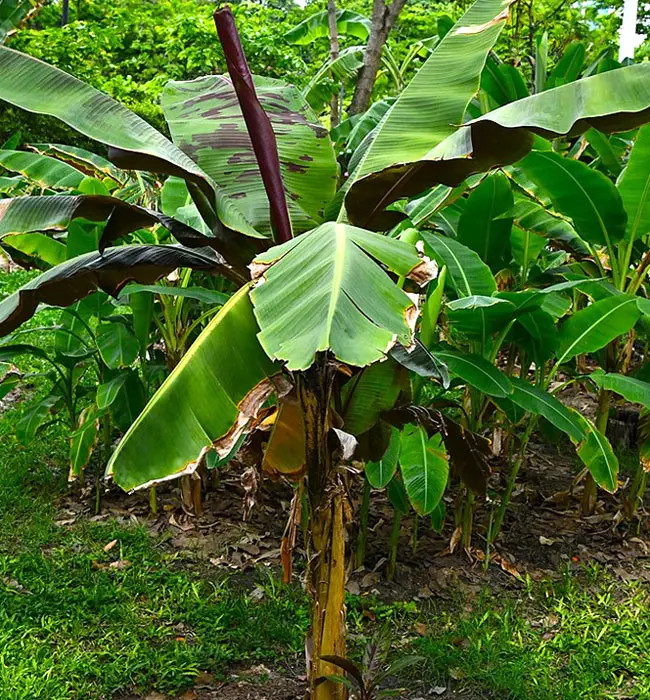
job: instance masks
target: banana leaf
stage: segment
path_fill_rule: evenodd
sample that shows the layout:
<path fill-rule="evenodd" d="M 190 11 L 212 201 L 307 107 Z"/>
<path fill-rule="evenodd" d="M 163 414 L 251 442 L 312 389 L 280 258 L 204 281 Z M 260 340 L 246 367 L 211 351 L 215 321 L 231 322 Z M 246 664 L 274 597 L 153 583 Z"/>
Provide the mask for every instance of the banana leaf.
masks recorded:
<path fill-rule="evenodd" d="M 416 312 L 413 301 L 400 289 L 377 264 L 376 259 L 398 275 L 412 277 L 421 283 L 430 279 L 432 268 L 417 255 L 415 247 L 405 242 L 346 225 L 329 222 L 280 246 L 275 246 L 254 260 L 252 268 L 254 280 L 261 277 L 251 294 L 256 316 L 261 329 L 259 340 L 271 358 L 287 361 L 288 369 L 299 370 L 310 367 L 317 353 L 330 349 L 339 361 L 358 366 L 365 366 L 383 358 L 397 341 L 409 346 L 413 335 L 412 325 Z"/>
<path fill-rule="evenodd" d="M 225 76 L 208 76 L 191 81 L 168 83 L 162 95 L 162 107 L 175 143 L 204 169 L 220 187 L 219 214 L 225 225 L 252 236 L 270 237 L 272 231 L 269 202 L 251 140 L 231 81 Z M 276 138 L 280 160 L 280 168 L 292 226 L 297 233 L 316 227 L 323 220 L 323 209 L 335 194 L 337 168 L 333 148 L 326 131 L 296 88 L 274 79 L 254 77 L 254 85 L 259 101 L 269 118 Z"/>
<path fill-rule="evenodd" d="M 109 461 L 107 472 L 125 490 L 133 490 L 193 472 L 207 452 L 214 448 L 220 457 L 227 456 L 240 437 L 254 427 L 261 417 L 260 409 L 276 388 L 269 378 L 280 371 L 280 367 L 268 358 L 256 337 L 258 330 L 248 295 L 249 289 L 245 286 L 230 299 L 204 330 L 180 363 L 159 389 L 124 437 Z"/>
<path fill-rule="evenodd" d="M 162 246 L 135 245 L 109 248 L 103 254 L 92 252 L 79 256 L 57 266 L 40 275 L 0 302 L 0 336 L 5 336 L 34 315 L 40 303 L 66 307 L 100 289 L 115 297 L 126 283 L 132 281 L 149 285 L 161 277 L 167 275 L 178 267 L 184 267 L 216 273 L 224 271 L 224 260 L 210 249 L 193 250 L 180 246 L 172 245 Z"/>
<path fill-rule="evenodd" d="M 108 96 L 65 72 L 37 59 L 0 45 L 0 99 L 31 112 L 55 116 L 84 135 L 109 146 L 109 159 L 119 166 L 123 165 L 127 169 L 149 170 L 162 173 L 179 175 L 197 183 L 209 197 L 214 198 L 217 190 L 209 177 L 189 158 L 163 135 L 138 116 Z"/>
<path fill-rule="evenodd" d="M 497 40 L 507 18 L 509 4 L 508 0 L 478 0 L 465 13 L 437 45 L 429 57 L 402 93 L 378 127 L 371 142 L 345 186 L 349 190 L 345 203 L 350 222 L 368 227 L 382 229 L 381 214 L 386 206 L 403 195 L 393 197 L 381 181 L 381 189 L 373 194 L 365 186 L 366 178 L 373 173 L 382 172 L 398 163 L 410 162 L 416 163 L 455 132 L 458 124 L 462 124 L 467 107 L 479 88 L 481 75 L 489 52 Z M 392 186 L 402 190 L 402 182 L 398 177 Z M 410 195 L 422 192 L 426 187 L 422 187 L 416 192 L 411 190 Z"/>
<path fill-rule="evenodd" d="M 42 188 L 65 189 L 77 189 L 85 177 L 83 173 L 74 167 L 51 157 L 31 152 L 0 149 L 0 166 L 9 171 L 19 173 Z"/>
<path fill-rule="evenodd" d="M 626 167 L 617 185 L 628 218 L 626 236 L 627 240 L 633 240 L 650 234 L 650 166 L 650 125 L 643 127 L 639 130 Z"/>
<path fill-rule="evenodd" d="M 297 45 L 307 45 L 320 38 L 325 38 L 329 37 L 328 11 L 321 11 L 313 14 L 285 33 L 284 38 L 290 43 Z M 354 11 L 344 9 L 336 11 L 336 18 L 337 34 L 349 36 L 364 40 L 368 38 L 371 24 L 368 18 Z"/>
<path fill-rule="evenodd" d="M 408 113 L 402 114 L 399 128 L 401 136 L 395 135 L 390 149 L 382 147 L 383 159 L 366 159 L 367 164 L 353 180 L 345 200 L 347 215 L 352 223 L 380 229 L 382 213 L 386 206 L 400 198 L 413 196 L 436 184 L 456 186 L 472 173 L 483 172 L 495 167 L 514 163 L 525 156 L 532 149 L 535 133 L 547 139 L 565 135 L 575 136 L 593 127 L 605 133 L 629 130 L 650 121 L 650 63 L 646 62 L 595 75 L 513 102 L 466 123 L 442 141 L 435 135 L 421 136 L 426 132 L 416 130 L 416 136 L 404 138 L 412 121 Z M 412 103 L 410 110 L 425 113 L 421 105 L 428 97 L 434 105 L 444 104 L 427 85 L 418 84 L 419 107 Z M 447 123 L 462 124 L 462 118 Z"/>

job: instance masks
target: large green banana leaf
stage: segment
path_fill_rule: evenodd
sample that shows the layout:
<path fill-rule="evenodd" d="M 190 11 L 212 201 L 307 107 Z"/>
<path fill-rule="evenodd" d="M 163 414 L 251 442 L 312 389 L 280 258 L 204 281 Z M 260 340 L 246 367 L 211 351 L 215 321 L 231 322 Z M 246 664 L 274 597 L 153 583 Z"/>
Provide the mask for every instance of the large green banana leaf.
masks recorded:
<path fill-rule="evenodd" d="M 170 82 L 163 93 L 162 106 L 175 143 L 206 172 L 221 189 L 220 214 L 225 224 L 253 236 L 271 236 L 271 228 L 269 204 L 245 122 L 231 81 L 225 76 L 208 76 L 187 82 Z M 278 80 L 256 77 L 254 81 L 258 99 L 268 115 L 277 140 L 282 176 L 293 229 L 298 233 L 313 228 L 323 221 L 323 209 L 335 195 L 337 166 L 334 151 L 326 129 L 322 126 L 297 89 Z M 230 225 L 233 213 L 239 220 Z"/>
<path fill-rule="evenodd" d="M 9 171 L 20 173 L 33 182 L 44 188 L 66 189 L 77 188 L 85 177 L 83 173 L 74 167 L 57 159 L 31 152 L 1 149 L 0 154 L 0 166 Z"/>
<path fill-rule="evenodd" d="M 632 328 L 641 315 L 636 296 L 621 294 L 602 299 L 575 313 L 561 326 L 559 337 L 559 347 L 557 352 L 558 365 L 577 355 L 596 351 Z"/>
<path fill-rule="evenodd" d="M 431 349 L 431 354 L 442 362 L 446 363 L 452 373 L 458 376 L 467 384 L 490 396 L 504 398 L 513 392 L 513 388 L 508 376 L 489 362 L 483 356 L 458 351 L 443 345 Z"/>
<path fill-rule="evenodd" d="M 120 184 L 124 184 L 129 177 L 128 173 L 122 171 L 105 158 L 83 148 L 63 144 L 45 143 L 29 144 L 29 148 L 40 154 L 50 156 L 67 163 L 82 171 L 89 176 L 101 179 L 107 177 Z"/>
<path fill-rule="evenodd" d="M 498 39 L 508 13 L 509 0 L 477 0 L 465 13 L 437 45 L 430 56 L 402 93 L 377 128 L 370 144 L 348 182 L 346 188 L 371 174 L 403 162 L 416 162 L 423 158 L 436 146 L 452 135 L 462 122 L 468 105 L 479 88 L 481 75 L 489 52 Z M 381 228 L 380 213 L 390 201 L 395 201 L 386 188 L 361 202 L 354 184 L 346 200 L 346 207 L 351 221 L 356 224 Z"/>
<path fill-rule="evenodd" d="M 590 471 L 594 479 L 598 485 L 610 492 L 616 491 L 618 483 L 617 478 L 619 465 L 618 460 L 608 439 L 596 428 L 594 424 L 575 409 L 569 408 L 570 411 L 578 424 L 582 427 L 585 437 L 577 445 L 577 454 Z"/>
<path fill-rule="evenodd" d="M 435 258 L 441 265 L 445 265 L 447 269 L 450 283 L 459 297 L 478 295 L 490 296 L 496 292 L 497 288 L 495 279 L 489 267 L 484 263 L 476 252 L 451 237 L 438 235 L 423 229 L 420 234 Z"/>
<path fill-rule="evenodd" d="M 612 391 L 624 397 L 627 401 L 640 404 L 650 410 L 650 383 L 633 377 L 615 373 L 606 373 L 602 370 L 598 370 L 589 376 L 595 383 L 600 388 L 608 391 Z"/>
<path fill-rule="evenodd" d="M 329 349 L 340 361 L 357 366 L 365 366 L 383 358 L 396 341 L 409 346 L 412 339 L 412 326 L 416 313 L 414 303 L 377 264 L 375 259 L 402 277 L 410 276 L 421 282 L 428 281 L 432 269 L 417 255 L 414 245 L 347 225 L 329 222 L 284 244 L 272 248 L 255 259 L 252 266 L 254 278 L 262 276 L 251 295 L 260 329 L 259 340 L 271 358 L 287 361 L 289 370 L 302 370 L 312 366 L 316 353 Z"/>
<path fill-rule="evenodd" d="M 408 372 L 390 357 L 386 361 L 375 363 L 363 369 L 360 374 L 353 377 L 342 387 L 341 396 L 343 408 L 342 415 L 345 431 L 355 436 L 361 435 L 377 424 L 383 411 L 387 411 L 393 408 L 402 393 L 406 394 L 409 386 Z"/>
<path fill-rule="evenodd" d="M 395 159 L 380 170 L 355 179 L 347 193 L 346 208 L 350 221 L 359 225 L 369 225 L 380 221 L 380 213 L 390 203 L 406 196 L 413 196 L 438 183 L 455 186 L 473 173 L 486 171 L 496 166 L 510 164 L 525 156 L 532 149 L 535 133 L 550 139 L 563 135 L 577 135 L 593 127 L 605 132 L 626 131 L 650 121 L 650 63 L 646 62 L 595 75 L 510 103 L 465 124 L 443 141 L 431 140 L 429 150 L 422 154 L 423 146 L 412 151 L 419 154 L 417 158 L 410 158 L 411 148 L 394 149 Z M 423 86 L 421 90 L 423 102 L 427 95 L 436 105 L 440 98 Z M 408 117 L 402 116 L 401 134 L 408 133 Z M 400 137 L 395 136 L 395 143 L 400 143 Z M 408 145 L 411 139 L 401 138 Z"/>
<path fill-rule="evenodd" d="M 240 437 L 254 425 L 262 405 L 275 389 L 270 377 L 280 371 L 280 367 L 270 360 L 257 340 L 258 329 L 248 294 L 250 290 L 245 286 L 229 300 L 200 335 L 181 362 L 163 384 L 124 437 L 108 464 L 107 471 L 124 490 L 132 490 L 192 472 L 206 452 L 214 446 L 221 458 L 230 453 Z"/>
<path fill-rule="evenodd" d="M 446 450 L 439 433 L 429 438 L 425 429 L 418 425 L 408 424 L 401 433 L 399 456 L 400 469 L 408 497 L 416 512 L 422 516 L 431 513 L 441 500 L 448 481 L 449 465 Z"/>
<path fill-rule="evenodd" d="M 214 184 L 206 174 L 176 146 L 144 120 L 110 97 L 61 70 L 32 57 L 0 45 L 0 98 L 25 110 L 57 117 L 81 133 L 115 149 L 114 157 L 127 156 L 128 168 L 181 175 L 197 182 L 214 197 L 215 191 Z"/>
<path fill-rule="evenodd" d="M 553 395 L 517 377 L 511 377 L 510 380 L 513 386 L 513 391 L 509 399 L 532 415 L 541 415 L 557 428 L 567 434 L 574 442 L 578 443 L 586 437 L 583 427 L 574 417 L 570 410 Z"/>
<path fill-rule="evenodd" d="M 24 196 L 0 200 L 0 240 L 7 236 L 35 232 L 67 230 L 74 219 L 87 219 L 93 221 L 108 221 L 101 236 L 101 247 L 137 229 L 150 227 L 155 224 L 160 224 L 167 228 L 177 239 L 180 243 L 189 247 L 219 247 L 221 242 L 219 238 L 204 235 L 187 224 L 155 211 L 134 205 L 110 196 L 100 195 L 60 195 L 56 196 Z"/>
<path fill-rule="evenodd" d="M 75 196 L 61 195 L 59 196 L 26 196 L 0 200 L 0 237 L 11 234 L 53 230 L 64 231 L 74 219 L 81 218 L 93 221 L 103 221 L 111 218 L 118 234 L 123 235 L 138 228 L 150 226 L 158 221 L 156 215 L 144 209 L 111 197 L 100 195 L 79 195 Z"/>
<path fill-rule="evenodd" d="M 512 213 L 515 226 L 525 233 L 542 236 L 547 239 L 558 241 L 564 244 L 571 250 L 580 255 L 589 255 L 589 250 L 568 221 L 552 213 L 543 206 L 531 200 L 522 198 L 516 201 Z"/>
<path fill-rule="evenodd" d="M 385 488 L 391 481 L 396 471 L 398 462 L 400 447 L 400 432 L 396 427 L 391 427 L 391 434 L 388 446 L 383 456 L 379 461 L 366 463 L 364 471 L 369 483 L 375 488 L 380 489 Z"/>
<path fill-rule="evenodd" d="M 37 267 L 48 267 L 64 263 L 68 258 L 66 245 L 45 234 L 36 232 L 36 233 L 11 234 L 0 237 L 0 246 L 12 256 L 16 256 L 16 251 L 20 260 L 24 255 Z"/>
<path fill-rule="evenodd" d="M 627 165 L 617 185 L 620 194 L 628 217 L 626 237 L 633 240 L 650 234 L 650 124 L 639 129 L 634 146 L 630 154 Z"/>
<path fill-rule="evenodd" d="M 174 245 L 130 245 L 106 249 L 103 254 L 92 252 L 76 257 L 53 268 L 33 279 L 14 293 L 0 302 L 0 336 L 8 334 L 32 316 L 40 303 L 66 307 L 100 289 L 115 296 L 128 281 L 150 284 L 179 267 L 185 267 L 217 273 L 224 272 L 224 260 L 210 249 L 192 249 Z"/>
<path fill-rule="evenodd" d="M 508 178 L 502 173 L 497 172 L 486 177 L 470 194 L 459 220 L 457 236 L 458 242 L 474 250 L 493 271 L 497 272 L 510 262 L 510 236 L 512 225 L 512 218 L 508 215 L 513 207 L 513 196 Z"/>

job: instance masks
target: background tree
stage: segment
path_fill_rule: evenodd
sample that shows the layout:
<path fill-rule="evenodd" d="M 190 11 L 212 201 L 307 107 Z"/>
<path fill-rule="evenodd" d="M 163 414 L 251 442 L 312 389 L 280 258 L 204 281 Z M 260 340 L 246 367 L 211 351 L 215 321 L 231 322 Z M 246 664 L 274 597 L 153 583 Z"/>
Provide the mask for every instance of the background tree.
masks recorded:
<path fill-rule="evenodd" d="M 374 0 L 370 34 L 364 56 L 364 62 L 358 77 L 356 87 L 348 113 L 352 115 L 367 111 L 369 106 L 373 89 L 381 61 L 382 51 L 392 27 L 397 19 L 407 0 L 394 0 L 388 5 L 385 0 Z"/>

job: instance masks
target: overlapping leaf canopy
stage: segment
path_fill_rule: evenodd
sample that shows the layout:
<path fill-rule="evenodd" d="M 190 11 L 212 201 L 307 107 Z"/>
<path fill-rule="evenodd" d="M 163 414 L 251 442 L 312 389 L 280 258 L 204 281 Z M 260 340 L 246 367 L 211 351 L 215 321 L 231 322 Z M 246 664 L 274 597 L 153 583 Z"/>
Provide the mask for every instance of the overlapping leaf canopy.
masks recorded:
<path fill-rule="evenodd" d="M 214 272 L 224 272 L 224 260 L 211 249 L 192 250 L 182 246 L 168 245 L 162 246 L 134 245 L 111 248 L 102 253 L 92 252 L 76 257 L 53 268 L 32 280 L 0 303 L 0 336 L 8 334 L 33 315 L 41 303 L 65 307 L 100 289 L 115 296 L 127 282 L 132 281 L 149 284 L 179 267 L 185 267 Z"/>
<path fill-rule="evenodd" d="M 178 148 L 144 120 L 107 95 L 66 73 L 37 59 L 0 45 L 0 100 L 4 100 L 29 111 L 57 117 L 85 135 L 116 149 L 115 155 L 130 154 L 131 167 L 182 175 L 200 183 L 209 191 L 213 191 L 213 184 L 201 169 Z"/>
<path fill-rule="evenodd" d="M 577 135 L 593 127 L 605 132 L 628 130 L 650 121 L 650 64 L 643 63 L 599 74 L 510 103 L 452 130 L 443 140 L 431 133 L 428 137 L 413 140 L 420 145 L 411 147 L 411 140 L 393 139 L 392 163 L 382 165 L 379 157 L 375 161 L 369 157 L 379 148 L 371 145 L 360 169 L 354 174 L 346 199 L 346 208 L 349 219 L 355 224 L 381 228 L 383 211 L 388 204 L 402 197 L 412 196 L 437 183 L 456 185 L 473 173 L 516 162 L 532 149 L 534 133 L 551 139 L 561 135 Z M 426 85 L 417 86 L 421 107 L 416 121 L 409 119 L 410 110 L 402 112 L 400 105 L 404 96 L 417 84 L 415 79 L 393 107 L 378 130 L 375 142 L 383 144 L 382 133 L 390 133 L 390 128 L 408 132 L 411 127 L 418 133 L 417 125 L 423 113 L 428 113 L 431 126 L 442 122 L 443 105 L 454 103 L 443 90 L 442 96 L 429 92 Z M 428 60 L 432 62 L 444 44 L 444 39 Z M 485 4 L 488 0 L 479 0 L 474 7 Z M 377 151 L 390 153 L 387 146 Z M 463 17 L 454 31 L 462 27 Z M 449 93 L 455 96 L 458 92 L 452 88 Z M 453 123 L 462 123 L 462 116 Z M 427 106 L 427 96 L 432 102 Z"/>

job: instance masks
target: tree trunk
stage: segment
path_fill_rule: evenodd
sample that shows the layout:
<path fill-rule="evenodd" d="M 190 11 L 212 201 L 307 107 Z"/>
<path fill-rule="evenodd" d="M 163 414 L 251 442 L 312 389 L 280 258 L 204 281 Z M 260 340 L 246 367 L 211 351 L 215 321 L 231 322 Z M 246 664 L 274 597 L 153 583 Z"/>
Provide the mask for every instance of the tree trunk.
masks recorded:
<path fill-rule="evenodd" d="M 347 700 L 347 691 L 344 686 L 330 681 L 318 682 L 323 676 L 340 674 L 340 669 L 320 660 L 321 655 L 345 656 L 346 631 L 344 598 L 345 592 L 345 490 L 341 479 L 332 462 L 332 453 L 328 438 L 330 427 L 330 406 L 333 374 L 324 356 L 320 356 L 314 366 L 299 376 L 298 387 L 305 428 L 306 461 L 309 516 L 308 559 L 309 563 L 307 589 L 311 599 L 311 627 L 306 641 L 307 669 L 310 681 L 310 700 Z"/>
<path fill-rule="evenodd" d="M 328 0 L 327 10 L 328 14 L 328 21 L 330 40 L 330 58 L 332 62 L 339 57 L 339 41 L 337 25 L 337 12 L 335 0 Z M 340 121 L 339 96 L 338 91 L 332 95 L 330 103 L 330 128 L 332 129 L 339 125 Z"/>
<path fill-rule="evenodd" d="M 348 110 L 348 114 L 352 115 L 364 112 L 368 109 L 372 92 L 380 65 L 382 51 L 390 31 L 407 0 L 392 0 L 390 5 L 386 5 L 386 0 L 374 0 L 370 34 L 364 56 L 364 64 L 359 75 L 351 105 Z"/>

